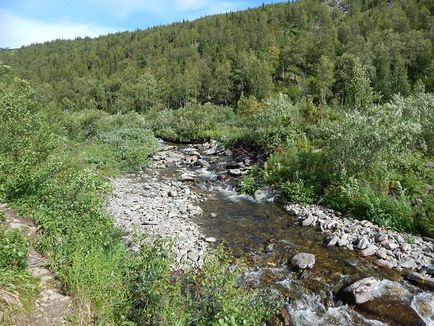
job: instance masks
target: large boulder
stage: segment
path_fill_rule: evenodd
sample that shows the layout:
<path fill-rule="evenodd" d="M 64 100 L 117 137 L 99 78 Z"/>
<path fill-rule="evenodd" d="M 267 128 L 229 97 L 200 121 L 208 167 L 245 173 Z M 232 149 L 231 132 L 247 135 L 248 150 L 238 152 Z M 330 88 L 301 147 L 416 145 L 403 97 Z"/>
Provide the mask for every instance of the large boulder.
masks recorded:
<path fill-rule="evenodd" d="M 352 304 L 360 304 L 364 303 L 374 298 L 372 293 L 375 288 L 378 284 L 378 280 L 372 277 L 367 277 L 356 282 L 348 286 L 341 290 L 341 294 L 340 297 L 346 302 Z"/>
<path fill-rule="evenodd" d="M 315 263 L 315 257 L 313 254 L 307 253 L 299 253 L 292 257 L 290 261 L 292 266 L 301 269 L 307 269 L 312 268 Z"/>

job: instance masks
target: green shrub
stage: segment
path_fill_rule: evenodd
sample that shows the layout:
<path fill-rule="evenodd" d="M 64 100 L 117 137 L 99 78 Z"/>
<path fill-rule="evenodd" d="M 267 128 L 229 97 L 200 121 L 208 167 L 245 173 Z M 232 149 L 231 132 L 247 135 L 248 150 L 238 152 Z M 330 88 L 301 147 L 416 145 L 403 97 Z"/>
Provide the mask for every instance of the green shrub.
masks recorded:
<path fill-rule="evenodd" d="M 258 166 L 254 166 L 249 172 L 249 174 L 241 178 L 237 186 L 238 191 L 245 194 L 254 195 L 255 191 L 262 187 L 264 185 L 263 174 L 263 170 Z"/>

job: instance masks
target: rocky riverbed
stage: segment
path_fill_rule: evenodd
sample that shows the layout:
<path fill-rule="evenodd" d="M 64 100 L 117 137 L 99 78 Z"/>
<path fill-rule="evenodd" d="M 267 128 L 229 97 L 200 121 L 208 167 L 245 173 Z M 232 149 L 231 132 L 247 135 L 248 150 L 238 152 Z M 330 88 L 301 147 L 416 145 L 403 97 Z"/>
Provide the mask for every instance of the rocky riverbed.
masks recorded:
<path fill-rule="evenodd" d="M 369 221 L 365 220 L 361 220 L 349 219 L 330 209 L 315 205 L 307 205 L 291 204 L 284 208 L 291 214 L 297 217 L 301 226 L 308 227 L 315 227 L 319 231 L 326 234 L 325 243 L 326 247 L 342 247 L 351 251 L 356 250 L 363 256 L 371 256 L 376 257 L 375 264 L 382 267 L 388 268 L 415 270 L 424 275 L 434 275 L 434 244 L 431 239 L 405 234 L 401 234 L 375 225 Z"/>
<path fill-rule="evenodd" d="M 254 287 L 270 287 L 277 290 L 288 298 L 280 317 L 281 324 L 311 325 L 315 324 L 382 325 L 381 321 L 391 325 L 428 325 L 434 321 L 432 265 L 433 261 L 433 243 L 428 239 L 401 234 L 376 226 L 369 222 L 349 219 L 332 210 L 317 206 L 287 205 L 283 211 L 281 203 L 272 203 L 274 197 L 271 189 L 261 189 L 252 196 L 240 195 L 233 189 L 238 177 L 247 174 L 256 157 L 241 149 L 228 150 L 214 141 L 205 144 L 177 145 L 163 143 L 145 171 L 113 180 L 113 194 L 107 201 L 107 208 L 118 227 L 126 231 L 125 240 L 133 250 L 139 250 L 144 241 L 154 241 L 158 238 L 170 239 L 176 259 L 175 269 L 200 268 L 207 253 L 217 244 L 223 244 L 231 249 L 236 256 L 246 258 L 251 265 L 240 281 Z M 390 309 L 391 303 L 400 309 Z M 146 234 L 145 240 L 140 236 Z"/>

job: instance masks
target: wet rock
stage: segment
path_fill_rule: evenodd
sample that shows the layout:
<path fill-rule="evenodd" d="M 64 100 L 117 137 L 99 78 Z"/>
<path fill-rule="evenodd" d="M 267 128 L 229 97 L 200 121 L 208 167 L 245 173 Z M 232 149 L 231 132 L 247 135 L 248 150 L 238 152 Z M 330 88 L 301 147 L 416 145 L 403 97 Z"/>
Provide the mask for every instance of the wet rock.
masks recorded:
<path fill-rule="evenodd" d="M 228 179 L 228 175 L 226 174 L 220 174 L 217 176 L 217 180 L 224 182 L 225 181 Z"/>
<path fill-rule="evenodd" d="M 248 172 L 249 171 L 244 171 L 240 169 L 229 169 L 228 171 L 229 175 L 235 177 L 239 177 L 247 174 Z"/>
<path fill-rule="evenodd" d="M 187 164 L 194 164 L 198 161 L 198 157 L 196 156 L 186 156 L 186 158 L 185 159 Z"/>
<path fill-rule="evenodd" d="M 344 288 L 341 292 L 341 298 L 346 302 L 352 304 L 360 304 L 364 303 L 373 299 L 373 295 L 372 293 L 379 281 L 373 277 L 369 277 L 358 281 Z"/>
<path fill-rule="evenodd" d="M 185 173 L 180 176 L 180 180 L 184 182 L 190 182 L 194 181 L 194 177 L 195 177 L 193 174 Z"/>
<path fill-rule="evenodd" d="M 307 253 L 299 253 L 292 257 L 290 261 L 292 266 L 301 269 L 305 269 L 312 268 L 315 263 L 315 257 L 313 254 Z"/>
<path fill-rule="evenodd" d="M 206 242 L 211 243 L 212 243 L 216 242 L 216 238 L 212 237 L 206 237 L 205 240 Z"/>
<path fill-rule="evenodd" d="M 374 262 L 377 266 L 386 268 L 391 269 L 394 267 L 394 264 L 387 260 L 383 259 L 379 259 Z"/>
<path fill-rule="evenodd" d="M 337 236 L 333 236 L 327 240 L 326 243 L 328 247 L 332 247 L 336 245 L 340 240 Z"/>
<path fill-rule="evenodd" d="M 211 218 L 215 218 L 219 215 L 216 213 L 211 213 L 210 216 Z"/>
<path fill-rule="evenodd" d="M 210 168 L 210 163 L 207 161 L 202 159 L 198 159 L 196 163 L 197 166 L 207 169 Z"/>
<path fill-rule="evenodd" d="M 432 277 L 434 274 L 434 265 L 431 265 L 427 267 L 426 270 L 427 274 L 431 275 Z"/>
<path fill-rule="evenodd" d="M 360 313 L 369 319 L 383 322 L 390 326 L 426 326 L 426 324 L 412 307 L 406 302 L 399 297 L 395 296 L 385 296 L 374 300 L 366 302 L 355 307 L 356 311 Z"/>
<path fill-rule="evenodd" d="M 415 272 L 410 272 L 405 275 L 405 279 L 418 286 L 422 288 L 430 291 L 434 291 L 434 278 L 432 278 L 432 277 Z"/>

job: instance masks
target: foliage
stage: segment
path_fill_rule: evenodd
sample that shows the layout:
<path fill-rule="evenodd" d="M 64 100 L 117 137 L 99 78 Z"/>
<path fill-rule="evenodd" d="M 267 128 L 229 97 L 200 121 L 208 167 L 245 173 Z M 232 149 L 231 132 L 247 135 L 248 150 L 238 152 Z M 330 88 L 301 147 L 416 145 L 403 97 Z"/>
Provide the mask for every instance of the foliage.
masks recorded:
<path fill-rule="evenodd" d="M 27 265 L 28 243 L 23 237 L 19 230 L 6 230 L 3 225 L 0 225 L 0 315 L 0 323 L 7 322 L 9 318 L 18 311 L 29 308 L 31 302 L 34 298 L 38 291 L 38 286 L 35 280 L 30 274 L 27 269 Z"/>

